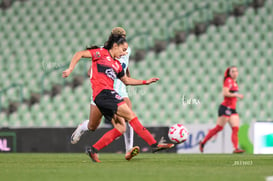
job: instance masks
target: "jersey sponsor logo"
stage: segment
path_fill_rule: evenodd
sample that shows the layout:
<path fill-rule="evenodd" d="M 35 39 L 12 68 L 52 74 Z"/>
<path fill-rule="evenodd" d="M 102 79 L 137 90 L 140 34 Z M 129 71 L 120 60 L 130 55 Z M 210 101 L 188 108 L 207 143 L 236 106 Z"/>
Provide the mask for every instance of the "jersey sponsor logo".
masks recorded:
<path fill-rule="evenodd" d="M 105 70 L 105 74 L 110 78 L 114 80 L 114 78 L 115 80 L 117 76 L 116 75 L 116 74 L 112 68 L 107 69 Z"/>
<path fill-rule="evenodd" d="M 97 64 L 97 68 L 98 72 L 103 73 L 108 77 L 112 79 L 113 80 L 117 78 L 117 74 L 113 68 L 99 64 Z"/>

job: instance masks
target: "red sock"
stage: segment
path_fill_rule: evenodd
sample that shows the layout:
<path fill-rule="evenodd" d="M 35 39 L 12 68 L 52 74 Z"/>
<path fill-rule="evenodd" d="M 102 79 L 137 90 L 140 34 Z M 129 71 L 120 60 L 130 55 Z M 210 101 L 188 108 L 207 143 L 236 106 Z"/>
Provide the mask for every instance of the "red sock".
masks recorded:
<path fill-rule="evenodd" d="M 156 141 L 149 131 L 144 127 L 143 126 L 139 121 L 137 117 L 134 118 L 129 122 L 132 127 L 137 134 L 145 141 L 150 145 L 152 145 L 158 142 L 156 142 Z"/>
<path fill-rule="evenodd" d="M 93 146 L 93 147 L 99 151 L 101 149 L 108 145 L 114 140 L 118 137 L 122 135 L 122 133 L 115 128 L 112 129 L 104 134 Z"/>
<path fill-rule="evenodd" d="M 232 127 L 232 134 L 231 138 L 233 145 L 235 149 L 238 149 L 238 135 L 239 127 Z"/>
<path fill-rule="evenodd" d="M 206 136 L 205 137 L 203 141 L 202 140 L 202 144 L 205 144 L 211 137 L 215 135 L 220 131 L 224 128 L 223 127 L 219 125 L 216 125 L 216 127 L 210 130 Z"/>

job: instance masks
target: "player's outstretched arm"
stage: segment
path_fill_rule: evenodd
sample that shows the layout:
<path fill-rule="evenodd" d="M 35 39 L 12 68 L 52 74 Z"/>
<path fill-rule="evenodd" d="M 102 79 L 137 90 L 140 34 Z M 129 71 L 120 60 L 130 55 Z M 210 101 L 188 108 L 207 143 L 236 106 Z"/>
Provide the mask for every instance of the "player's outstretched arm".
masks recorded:
<path fill-rule="evenodd" d="M 126 76 L 124 76 L 120 78 L 122 82 L 126 85 L 148 85 L 152 83 L 156 82 L 160 79 L 158 78 L 151 78 L 147 80 L 140 80 L 129 77 L 125 75 Z"/>
<path fill-rule="evenodd" d="M 64 71 L 63 70 L 62 77 L 64 78 L 68 77 L 75 67 L 78 62 L 81 58 L 91 58 L 91 53 L 87 50 L 83 50 L 85 51 L 80 51 L 75 53 L 73 57 L 69 66 L 69 68 Z"/>

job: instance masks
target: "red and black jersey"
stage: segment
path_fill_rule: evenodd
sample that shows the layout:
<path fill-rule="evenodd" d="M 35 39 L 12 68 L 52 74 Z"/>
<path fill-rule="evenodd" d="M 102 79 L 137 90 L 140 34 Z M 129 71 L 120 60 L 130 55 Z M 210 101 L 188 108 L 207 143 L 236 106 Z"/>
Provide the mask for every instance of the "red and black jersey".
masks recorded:
<path fill-rule="evenodd" d="M 226 78 L 224 82 L 223 87 L 229 88 L 229 90 L 231 93 L 235 93 L 239 91 L 238 85 L 232 78 L 228 77 L 229 78 Z M 225 95 L 224 100 L 221 104 L 232 109 L 236 109 L 236 107 L 237 97 L 226 97 Z"/>
<path fill-rule="evenodd" d="M 110 54 L 107 49 L 101 48 L 96 48 L 98 49 L 93 49 L 89 50 L 91 54 L 92 58 L 92 74 L 91 79 L 90 79 L 93 92 L 93 98 L 95 101 L 95 98 L 101 91 L 105 89 L 114 90 L 113 87 L 114 80 L 117 78 L 120 78 L 124 76 L 124 72 L 122 67 L 119 61 L 112 58 Z"/>

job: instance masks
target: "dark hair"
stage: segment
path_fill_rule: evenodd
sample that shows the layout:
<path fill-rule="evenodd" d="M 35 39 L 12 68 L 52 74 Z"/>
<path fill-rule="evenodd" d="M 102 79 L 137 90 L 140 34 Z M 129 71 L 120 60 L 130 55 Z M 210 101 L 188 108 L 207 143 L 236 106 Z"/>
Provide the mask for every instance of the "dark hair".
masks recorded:
<path fill-rule="evenodd" d="M 93 45 L 89 47 L 86 47 L 86 50 L 96 49 L 100 47 L 97 47 L 99 46 Z"/>
<path fill-rule="evenodd" d="M 111 33 L 108 39 L 104 44 L 104 47 L 102 47 L 108 50 L 110 50 L 113 46 L 114 43 L 117 43 L 119 45 L 124 43 L 127 42 L 125 36 L 123 35 L 113 34 Z M 100 48 L 100 47 L 96 45 L 93 45 L 89 47 L 86 47 L 86 50 L 88 50 Z"/>
<path fill-rule="evenodd" d="M 237 66 L 231 66 L 227 68 L 224 74 L 224 76 L 223 83 L 228 77 L 232 77 L 230 75 L 230 69 L 231 69 Z"/>
<path fill-rule="evenodd" d="M 113 34 L 111 33 L 107 41 L 105 42 L 104 47 L 105 49 L 109 50 L 113 47 L 114 43 L 117 43 L 117 45 L 123 44 L 123 43 L 127 42 L 125 37 L 123 35 Z"/>

